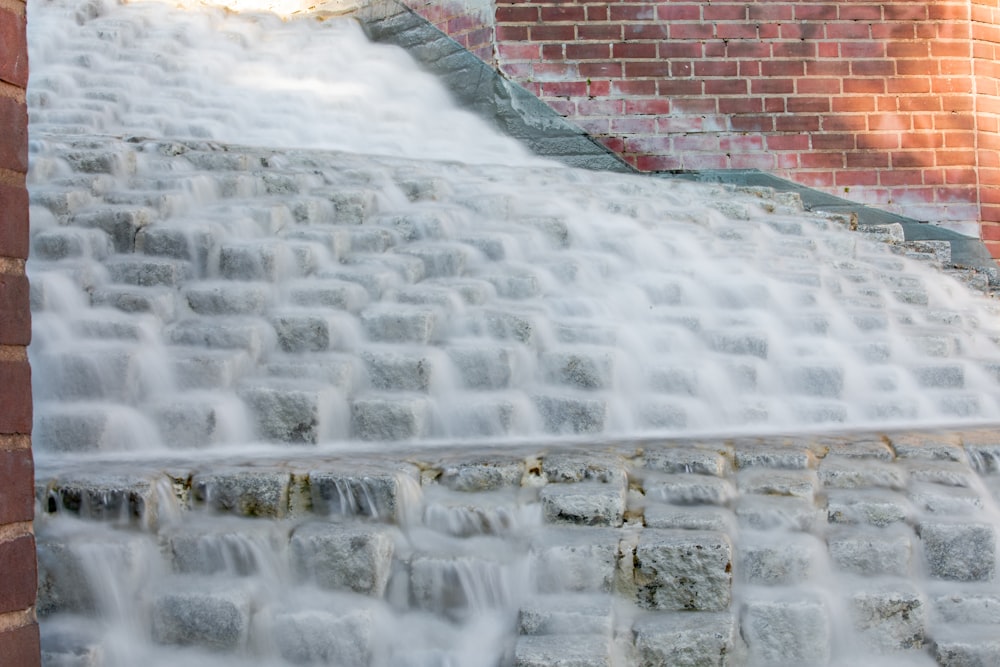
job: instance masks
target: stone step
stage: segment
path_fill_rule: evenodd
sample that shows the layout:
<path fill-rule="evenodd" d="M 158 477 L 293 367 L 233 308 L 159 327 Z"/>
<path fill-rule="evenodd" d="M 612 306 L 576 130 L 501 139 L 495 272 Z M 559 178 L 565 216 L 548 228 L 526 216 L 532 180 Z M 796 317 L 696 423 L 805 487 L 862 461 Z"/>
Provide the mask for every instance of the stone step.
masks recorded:
<path fill-rule="evenodd" d="M 88 229 L 61 227 L 53 229 L 45 229 L 33 235 L 31 241 L 31 248 L 32 256 L 43 260 L 54 261 L 72 257 L 80 257 L 103 260 L 112 254 L 114 250 L 110 236 L 105 232 L 99 229 Z"/>

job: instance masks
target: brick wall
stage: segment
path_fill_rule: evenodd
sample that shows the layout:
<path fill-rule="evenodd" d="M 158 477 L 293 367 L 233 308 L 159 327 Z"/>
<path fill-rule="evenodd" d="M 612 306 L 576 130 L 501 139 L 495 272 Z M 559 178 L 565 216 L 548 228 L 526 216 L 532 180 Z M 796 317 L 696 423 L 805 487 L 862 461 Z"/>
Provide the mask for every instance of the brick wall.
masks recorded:
<path fill-rule="evenodd" d="M 494 24 L 492 0 L 403 0 L 405 4 L 482 60 L 492 65 L 496 65 L 494 49 Z"/>
<path fill-rule="evenodd" d="M 973 64 L 976 90 L 975 105 L 975 119 L 977 131 L 979 194 L 981 203 L 982 238 L 994 257 L 1000 257 L 1000 86 L 1000 0 L 971 0 L 971 24 L 973 43 Z"/>
<path fill-rule="evenodd" d="M 40 665 L 38 628 L 34 610 L 37 577 L 33 531 L 33 465 L 30 436 L 32 413 L 30 371 L 25 348 L 30 340 L 30 318 L 27 279 L 23 268 L 28 250 L 28 203 L 25 185 L 27 166 L 27 118 L 25 99 L 28 69 L 25 35 L 25 0 L 0 0 L 0 664 L 23 667 Z"/>

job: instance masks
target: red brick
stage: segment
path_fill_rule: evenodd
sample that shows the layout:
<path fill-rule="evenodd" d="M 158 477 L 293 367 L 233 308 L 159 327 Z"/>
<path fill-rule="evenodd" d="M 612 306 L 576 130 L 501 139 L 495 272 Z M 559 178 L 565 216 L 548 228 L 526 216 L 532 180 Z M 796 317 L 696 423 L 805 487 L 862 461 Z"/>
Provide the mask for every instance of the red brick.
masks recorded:
<path fill-rule="evenodd" d="M 734 78 L 730 79 L 706 79 L 704 82 L 704 88 L 705 94 L 712 95 L 746 95 L 748 92 L 748 83 L 745 79 Z"/>
<path fill-rule="evenodd" d="M 870 25 L 872 39 L 889 40 L 910 40 L 916 38 L 916 26 L 911 23 L 884 23 L 881 22 Z"/>
<path fill-rule="evenodd" d="M 897 108 L 901 111 L 941 111 L 941 100 L 936 96 L 928 96 L 908 97 L 899 97 L 897 103 Z"/>
<path fill-rule="evenodd" d="M 786 111 L 785 104 L 785 98 L 781 97 L 764 97 L 764 111 L 770 113 L 783 113 Z"/>
<path fill-rule="evenodd" d="M 497 44 L 500 58 L 507 60 L 538 60 L 540 55 L 540 46 L 535 44 L 509 43 L 506 42 Z"/>
<path fill-rule="evenodd" d="M 567 43 L 565 47 L 566 58 L 572 60 L 594 60 L 607 59 L 612 54 L 611 45 L 598 43 Z M 653 50 L 655 55 L 655 46 L 649 45 Z M 614 57 L 623 57 L 617 55 Z"/>
<path fill-rule="evenodd" d="M 587 95 L 586 82 L 582 81 L 555 81 L 553 82 L 542 82 L 541 87 L 543 95 L 555 97 L 583 97 Z"/>
<path fill-rule="evenodd" d="M 0 345 L 29 345 L 31 338 L 30 297 L 29 281 L 25 275 L 7 274 L 0 274 Z"/>
<path fill-rule="evenodd" d="M 703 20 L 708 21 L 745 21 L 747 18 L 747 10 L 746 5 L 741 3 L 735 4 L 715 3 L 717 4 L 708 4 L 703 6 Z"/>
<path fill-rule="evenodd" d="M 669 35 L 671 40 L 696 40 L 709 39 L 714 36 L 714 30 L 712 24 L 696 23 L 673 23 L 669 25 Z"/>
<path fill-rule="evenodd" d="M 671 138 L 666 136 L 644 136 L 640 137 L 625 137 L 624 141 L 625 145 L 625 152 L 639 154 L 669 154 L 671 147 Z"/>
<path fill-rule="evenodd" d="M 969 7 L 965 2 L 957 3 L 936 2 L 929 4 L 928 10 L 930 20 L 967 20 L 969 17 Z"/>
<path fill-rule="evenodd" d="M 895 149 L 900 147 L 900 135 L 897 133 L 866 133 L 864 134 L 859 134 L 856 139 L 858 149 Z"/>
<path fill-rule="evenodd" d="M 519 42 L 528 40 L 528 26 L 521 26 L 499 25 L 496 28 L 496 38 L 498 42 L 498 49 L 502 54 L 506 54 L 507 49 L 514 45 L 506 44 L 500 44 L 500 42 Z"/>
<path fill-rule="evenodd" d="M 699 61 L 694 63 L 694 75 L 700 77 L 736 77 L 739 72 L 738 62 L 734 61 L 708 60 L 710 61 Z"/>
<path fill-rule="evenodd" d="M 807 115 L 783 115 L 775 118 L 775 129 L 780 132 L 804 132 L 817 131 L 819 128 L 819 117 Z"/>
<path fill-rule="evenodd" d="M 577 26 L 577 35 L 579 39 L 588 40 L 606 40 L 610 41 L 622 39 L 622 33 L 623 27 L 619 24 L 582 24 Z"/>
<path fill-rule="evenodd" d="M 853 96 L 849 97 L 836 97 L 832 99 L 832 112 L 859 112 L 874 111 L 875 107 L 875 103 L 872 97 Z"/>
<path fill-rule="evenodd" d="M 928 42 L 924 41 L 895 41 L 887 44 L 886 51 L 888 57 L 893 58 L 927 58 L 930 52 L 930 46 Z"/>
<path fill-rule="evenodd" d="M 643 61 L 627 61 L 624 63 L 625 67 L 625 75 L 627 78 L 638 77 L 662 77 L 669 76 L 670 72 L 670 62 L 659 60 Z M 698 87 L 700 92 L 700 81 Z"/>
<path fill-rule="evenodd" d="M 900 137 L 900 146 L 905 149 L 922 148 L 941 148 L 944 144 L 944 137 L 939 133 L 923 133 L 905 132 Z"/>
<path fill-rule="evenodd" d="M 734 131 L 749 132 L 772 132 L 775 128 L 775 121 L 774 117 L 767 115 L 743 115 L 731 117 L 731 125 Z"/>
<path fill-rule="evenodd" d="M 657 57 L 657 47 L 655 43 L 647 42 L 623 42 L 612 45 L 612 57 L 619 59 L 648 59 Z M 567 51 L 569 54 L 569 46 L 567 46 Z"/>
<path fill-rule="evenodd" d="M 545 6 L 541 7 L 541 20 L 544 22 L 582 22 L 586 20 L 585 8 L 581 6 L 562 5 L 560 6 Z"/>
<path fill-rule="evenodd" d="M 869 168 L 876 169 L 889 167 L 889 157 L 887 153 L 867 152 L 860 153 L 856 152 L 850 152 L 846 154 L 846 167 L 850 169 L 865 168 Z"/>
<path fill-rule="evenodd" d="M 718 99 L 718 112 L 724 114 L 759 114 L 764 110 L 763 105 L 763 98 L 755 97 L 723 97 Z"/>
<path fill-rule="evenodd" d="M 627 23 L 623 25 L 624 40 L 662 40 L 667 38 L 668 34 L 666 26 L 662 24 L 650 23 L 643 23 L 631 24 Z"/>
<path fill-rule="evenodd" d="M 688 114 L 712 114 L 716 113 L 717 107 L 717 102 L 715 98 L 707 97 L 699 97 L 695 98 L 671 98 L 671 105 L 672 111 L 675 115 Z"/>
<path fill-rule="evenodd" d="M 790 78 L 755 78 L 750 81 L 751 85 L 751 93 L 756 95 L 779 94 L 791 94 L 795 92 L 795 80 Z"/>
<path fill-rule="evenodd" d="M 756 77 L 761 75 L 761 64 L 759 61 L 747 60 L 738 60 L 738 76 L 745 77 Z"/>
<path fill-rule="evenodd" d="M 826 25 L 826 39 L 870 39 L 870 26 L 868 23 L 846 22 L 837 22 Z"/>
<path fill-rule="evenodd" d="M 797 41 L 793 42 L 778 42 L 772 45 L 773 58 L 779 58 L 806 59 L 817 57 L 818 54 L 815 42 L 803 41 Z"/>
<path fill-rule="evenodd" d="M 824 131 L 831 132 L 858 131 L 862 132 L 867 129 L 867 121 L 864 115 L 858 114 L 832 114 L 821 117 L 821 124 Z"/>
<path fill-rule="evenodd" d="M 896 61 L 896 71 L 898 75 L 905 76 L 921 75 L 925 76 L 938 74 L 937 62 L 930 59 L 906 59 Z"/>
<path fill-rule="evenodd" d="M 927 151 L 909 151 L 905 152 L 891 152 L 891 156 L 893 168 L 920 167 L 929 167 L 934 165 L 934 156 L 933 152 Z"/>
<path fill-rule="evenodd" d="M 657 17 L 663 21 L 697 21 L 701 19 L 701 7 L 697 4 L 687 4 L 666 3 L 657 5 Z"/>
<path fill-rule="evenodd" d="M 612 93 L 618 95 L 637 95 L 642 96 L 651 95 L 655 95 L 657 91 L 657 85 L 655 81 L 649 80 L 622 80 L 612 82 Z M 700 85 L 698 91 L 700 94 Z"/>
<path fill-rule="evenodd" d="M 895 169 L 897 170 L 880 171 L 879 176 L 880 184 L 884 186 L 916 186 L 923 185 L 923 176 L 927 170 L 909 169 Z"/>
<path fill-rule="evenodd" d="M 838 7 L 834 4 L 809 4 L 799 3 L 794 8 L 794 16 L 795 20 L 809 20 L 832 21 L 838 19 Z"/>
<path fill-rule="evenodd" d="M 530 39 L 534 41 L 546 41 L 569 42 L 575 40 L 575 27 L 572 25 L 534 25 L 529 28 Z"/>
<path fill-rule="evenodd" d="M 632 21 L 655 20 L 656 16 L 656 9 L 654 5 L 644 4 L 613 4 L 610 8 L 610 21 Z"/>
<path fill-rule="evenodd" d="M 831 108 L 831 101 L 829 97 L 795 97 L 787 100 L 786 103 L 787 110 L 792 113 L 801 112 L 828 112 Z"/>
<path fill-rule="evenodd" d="M 884 13 L 883 15 L 886 21 L 903 20 L 926 20 L 928 15 L 927 6 L 930 3 L 909 1 L 904 3 L 886 3 L 883 8 Z"/>
<path fill-rule="evenodd" d="M 565 45 L 556 43 L 541 44 L 542 61 L 560 61 L 565 59 Z"/>
<path fill-rule="evenodd" d="M 831 172 L 813 173 L 800 173 L 794 174 L 794 180 L 799 183 L 809 187 L 820 188 L 827 188 L 833 186 L 833 176 Z"/>
<path fill-rule="evenodd" d="M 682 155 L 682 160 L 683 168 L 688 169 L 723 169 L 729 167 L 725 156 L 716 154 L 696 153 Z"/>
<path fill-rule="evenodd" d="M 968 94 L 972 93 L 972 80 L 967 77 L 939 77 L 932 80 L 932 92 L 940 94 L 947 94 L 951 93 Z"/>
<path fill-rule="evenodd" d="M 609 9 L 607 5 L 588 5 L 586 8 L 588 21 L 607 21 L 609 17 Z"/>
<path fill-rule="evenodd" d="M 893 130 L 897 131 L 910 130 L 912 123 L 910 116 L 901 114 L 871 114 L 868 120 L 870 130 Z"/>
<path fill-rule="evenodd" d="M 804 151 L 810 149 L 809 135 L 805 134 L 784 134 L 780 135 L 768 135 L 766 139 L 768 150 L 785 151 L 795 150 L 798 151 Z"/>
<path fill-rule="evenodd" d="M 800 94 L 813 95 L 824 94 L 833 95 L 841 93 L 841 80 L 832 78 L 803 78 L 798 80 L 796 92 Z"/>
<path fill-rule="evenodd" d="M 0 97 L 0 128 L 4 128 L 0 135 L 0 168 L 5 168 L 22 173 L 26 173 L 28 166 L 27 139 L 27 110 L 25 105 L 9 98 Z"/>
<path fill-rule="evenodd" d="M 780 26 L 780 35 L 782 39 L 791 40 L 819 40 L 825 38 L 825 24 L 819 23 L 800 22 L 796 23 L 785 23 Z"/>
<path fill-rule="evenodd" d="M 763 59 L 770 58 L 772 54 L 772 48 L 769 44 L 757 41 L 742 40 L 738 40 L 725 44 L 724 53 L 727 57 L 734 58 L 754 58 Z M 776 51 L 782 44 L 777 42 L 773 47 Z M 796 56 L 783 56 L 786 57 L 798 57 Z M 774 56 L 779 57 L 776 52 Z"/>
<path fill-rule="evenodd" d="M 748 19 L 752 21 L 756 20 L 775 21 L 790 21 L 793 17 L 793 5 L 786 4 L 756 3 L 748 5 Z"/>
<path fill-rule="evenodd" d="M 742 135 L 738 136 L 725 136 L 720 138 L 719 143 L 719 149 L 724 152 L 731 153 L 746 153 L 759 152 L 764 150 L 764 137 L 760 135 Z"/>
<path fill-rule="evenodd" d="M 703 57 L 703 48 L 701 44 L 697 42 L 662 42 L 658 43 L 658 56 L 666 59 L 689 58 L 695 59 Z"/>
<path fill-rule="evenodd" d="M 0 434 L 27 434 L 31 433 L 32 413 L 31 380 L 31 371 L 27 360 L 0 362 L 0 405 L 4 406 L 0 413 Z"/>
<path fill-rule="evenodd" d="M 37 623 L 32 623 L 21 627 L 0 631 L 0 655 L 5 666 L 18 667 L 40 667 L 40 646 L 39 631 Z"/>
<path fill-rule="evenodd" d="M 805 72 L 805 64 L 800 61 L 776 60 L 761 62 L 761 73 L 763 76 L 774 77 L 780 76 L 787 77 L 796 77 L 803 76 Z"/>
<path fill-rule="evenodd" d="M 651 99 L 633 99 L 624 101 L 626 115 L 654 115 L 669 114 L 671 110 L 671 101 L 667 98 L 653 98 Z"/>
<path fill-rule="evenodd" d="M 843 168 L 845 159 L 843 153 L 839 152 L 810 152 L 800 155 L 800 163 L 803 168 L 825 168 L 838 169 Z"/>
<path fill-rule="evenodd" d="M 972 132 L 948 132 L 944 134 L 944 146 L 947 148 L 976 148 L 976 135 Z"/>
<path fill-rule="evenodd" d="M 495 13 L 497 23 L 506 22 L 510 22 L 514 23 L 523 22 L 528 22 L 533 23 L 539 21 L 539 11 L 537 7 L 531 6 L 520 5 L 518 6 L 498 6 Z"/>
<path fill-rule="evenodd" d="M 959 149 L 953 150 L 946 149 L 934 152 L 935 163 L 939 166 L 965 166 L 974 165 L 976 155 L 974 150 L 963 150 Z"/>
<path fill-rule="evenodd" d="M 654 117 L 627 117 L 623 118 L 610 118 L 610 133 L 629 135 L 650 135 L 656 133 L 656 122 Z"/>
<path fill-rule="evenodd" d="M 30 449 L 0 451 L 0 486 L 4 491 L 0 496 L 0 524 L 31 521 L 33 517 L 34 483 L 32 453 Z"/>
<path fill-rule="evenodd" d="M 872 170 L 845 170 L 834 173 L 834 181 L 837 186 L 872 186 L 878 184 L 878 177 L 876 172 Z"/>
<path fill-rule="evenodd" d="M 620 153 L 624 151 L 624 143 L 623 139 L 619 137 L 601 136 L 594 136 L 595 139 L 609 150 L 615 153 Z"/>
<path fill-rule="evenodd" d="M 886 85 L 885 92 L 906 94 L 907 93 L 931 93 L 931 83 L 930 78 L 924 77 L 904 77 L 898 78 L 894 77 L 887 80 Z"/>
<path fill-rule="evenodd" d="M 843 80 L 843 92 L 847 94 L 880 94 L 886 92 L 886 79 L 864 78 L 847 78 Z"/>
<path fill-rule="evenodd" d="M 758 35 L 756 26 L 752 24 L 742 24 L 720 23 L 715 25 L 715 36 L 720 39 L 756 39 Z"/>
<path fill-rule="evenodd" d="M 886 45 L 880 41 L 854 41 L 840 43 L 840 51 L 841 57 L 862 59 L 881 58 L 886 56 Z"/>
<path fill-rule="evenodd" d="M 667 117 L 657 117 L 657 129 L 658 133 L 663 135 L 679 133 L 698 132 L 702 132 L 704 125 L 703 116 L 679 116 L 675 115 Z"/>
<path fill-rule="evenodd" d="M 975 184 L 977 181 L 977 174 L 976 169 L 972 168 L 955 167 L 944 169 L 945 177 L 945 181 L 950 184 Z M 1000 191 L 996 194 L 1000 195 Z"/>
<path fill-rule="evenodd" d="M 24 17 L 20 15 L 5 9 L 0 9 L 0 79 L 22 88 L 26 87 L 28 79 L 28 60 Z"/>
<path fill-rule="evenodd" d="M 624 110 L 625 100 L 617 99 L 581 99 L 576 101 L 576 106 L 578 111 L 581 115 L 592 116 L 614 116 L 621 115 Z"/>
<path fill-rule="evenodd" d="M 851 62 L 843 60 L 825 60 L 821 61 L 810 61 L 805 63 L 806 67 L 806 75 L 811 76 L 847 76 L 850 72 Z"/>
<path fill-rule="evenodd" d="M 622 67 L 621 63 L 616 63 L 607 62 L 603 63 L 579 63 L 578 69 L 581 76 L 591 78 L 620 78 L 622 75 Z M 594 94 L 592 89 L 589 94 Z"/>
<path fill-rule="evenodd" d="M 839 10 L 839 18 L 845 21 L 849 20 L 856 21 L 877 21 L 881 19 L 881 6 L 878 4 L 863 4 L 845 3 L 840 5 Z"/>
<path fill-rule="evenodd" d="M 9 540 L 0 542 L 0 571 L 3 575 L 0 579 L 0 613 L 24 610 L 35 604 L 37 576 L 34 539 L 32 535 L 25 535 Z"/>
<path fill-rule="evenodd" d="M 891 76 L 895 74 L 896 68 L 892 60 L 859 60 L 857 61 L 850 61 L 850 70 L 853 75 L 858 76 Z"/>
<path fill-rule="evenodd" d="M 29 241 L 28 209 L 29 203 L 26 188 L 16 187 L 0 184 L 0 256 L 24 259 L 28 257 Z"/>
<path fill-rule="evenodd" d="M 811 143 L 813 150 L 853 150 L 855 147 L 855 135 L 851 134 L 834 134 L 813 134 L 811 137 Z"/>
<path fill-rule="evenodd" d="M 771 153 L 755 153 L 739 154 L 735 153 L 728 156 L 730 161 L 730 167 L 736 169 L 758 169 L 768 171 L 772 171 L 776 165 L 775 155 Z"/>
<path fill-rule="evenodd" d="M 638 156 L 635 160 L 634 165 L 641 171 L 667 171 L 676 170 L 682 168 L 682 162 L 680 157 L 671 155 L 647 155 L 645 156 Z"/>

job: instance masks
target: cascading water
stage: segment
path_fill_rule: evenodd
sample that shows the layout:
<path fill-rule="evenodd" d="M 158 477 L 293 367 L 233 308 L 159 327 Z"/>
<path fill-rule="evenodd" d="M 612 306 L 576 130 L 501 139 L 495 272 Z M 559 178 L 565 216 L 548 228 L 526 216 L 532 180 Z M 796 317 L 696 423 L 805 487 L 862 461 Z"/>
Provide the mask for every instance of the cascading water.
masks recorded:
<path fill-rule="evenodd" d="M 952 442 L 907 450 L 904 442 L 789 446 L 752 457 L 733 443 L 654 449 L 653 438 L 1000 422 L 1000 325 L 994 304 L 930 267 L 847 230 L 837 219 L 806 215 L 788 197 L 565 168 L 537 158 L 450 104 L 442 88 L 394 48 L 369 44 L 353 20 L 283 20 L 204 7 L 36 0 L 29 4 L 33 318 L 34 438 L 39 468 L 41 603 L 51 663 L 73 656 L 84 664 L 306 664 L 452 666 L 555 664 L 569 654 L 580 664 L 656 664 L 658 637 L 713 631 L 686 655 L 723 643 L 720 664 L 822 664 L 903 649 L 905 664 L 923 664 L 927 607 L 959 620 L 972 604 L 940 602 L 951 590 L 900 586 L 899 578 L 991 581 L 994 501 Z M 839 589 L 873 576 L 891 601 L 850 598 L 874 618 L 894 603 L 922 624 L 865 625 L 879 639 L 855 653 Z M 933 559 L 934 543 L 969 544 L 985 576 L 965 580 Z M 584 437 L 621 447 L 532 459 L 532 446 Z M 874 532 L 846 535 L 814 525 L 821 502 L 842 512 Z M 665 585 L 660 553 L 719 553 Z M 972 509 L 982 514 L 983 537 L 972 528 L 930 515 Z M 987 446 L 971 464 L 979 473 L 997 471 Z M 504 454 L 471 463 L 456 445 Z M 678 610 L 664 629 L 645 609 Z M 919 450 L 901 474 L 884 462 Z M 588 632 L 570 643 L 552 638 Z"/>

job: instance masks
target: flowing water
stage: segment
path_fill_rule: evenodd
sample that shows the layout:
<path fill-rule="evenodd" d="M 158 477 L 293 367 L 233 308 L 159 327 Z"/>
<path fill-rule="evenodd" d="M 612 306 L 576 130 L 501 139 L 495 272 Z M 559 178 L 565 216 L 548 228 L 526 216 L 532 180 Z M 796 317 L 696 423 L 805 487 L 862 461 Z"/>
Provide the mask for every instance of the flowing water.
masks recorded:
<path fill-rule="evenodd" d="M 397 48 L 370 44 L 353 20 L 287 20 L 208 7 L 33 0 L 29 5 L 31 170 L 34 441 L 42 477 L 61 480 L 40 521 L 40 542 L 48 541 L 46 632 L 98 636 L 107 664 L 168 664 L 190 655 L 196 664 L 303 663 L 490 666 L 509 653 L 518 610 L 539 591 L 582 596 L 573 604 L 602 606 L 617 577 L 551 553 L 580 554 L 584 547 L 535 548 L 563 533 L 545 527 L 529 465 L 501 483 L 473 485 L 475 501 L 414 463 L 413 452 L 558 441 L 988 424 L 1000 421 L 1000 322 L 995 304 L 928 265 L 846 229 L 843 221 L 806 214 L 787 196 L 575 170 L 537 158 L 450 103 L 446 92 Z M 143 482 L 142 508 L 106 525 L 63 517 L 62 508 L 83 502 L 64 490 L 78 471 Z M 300 512 L 293 511 L 297 476 L 359 451 L 394 488 L 389 519 L 368 487 L 344 481 L 325 497 L 312 477 Z M 252 454 L 285 477 L 281 509 L 272 511 L 263 490 L 232 492 L 233 476 L 216 472 L 227 461 L 252 477 Z M 663 503 L 692 504 L 675 479 L 658 483 Z M 84 494 L 94 506 L 121 504 L 121 485 L 102 497 Z M 217 516 L 251 498 L 237 513 L 276 517 L 274 522 Z M 623 505 L 632 481 L 624 470 L 599 482 L 620 484 Z M 385 473 L 394 456 L 417 466 Z M 992 512 L 993 500 L 983 491 L 976 506 Z M 826 494 L 810 476 L 811 498 Z M 627 654 L 614 639 L 608 655 Z"/>

